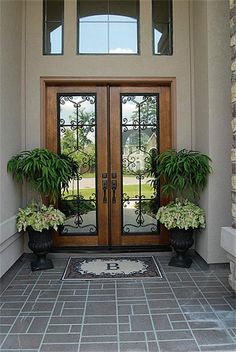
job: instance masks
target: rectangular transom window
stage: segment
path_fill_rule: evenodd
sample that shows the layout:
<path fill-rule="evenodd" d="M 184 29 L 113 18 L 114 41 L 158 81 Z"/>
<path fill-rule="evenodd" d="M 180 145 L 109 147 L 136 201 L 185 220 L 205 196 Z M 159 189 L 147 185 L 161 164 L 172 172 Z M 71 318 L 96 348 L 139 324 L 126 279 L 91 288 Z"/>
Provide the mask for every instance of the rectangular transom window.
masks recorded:
<path fill-rule="evenodd" d="M 63 54 L 63 44 L 64 10 L 64 0 L 44 0 L 43 3 L 43 55 L 59 55 Z"/>
<path fill-rule="evenodd" d="M 152 0 L 152 10 L 153 30 L 153 34 L 154 54 L 163 55 L 173 55 L 172 32 L 172 0 Z"/>
<path fill-rule="evenodd" d="M 139 50 L 138 45 L 139 8 L 139 0 L 78 0 L 78 54 L 137 54 Z"/>

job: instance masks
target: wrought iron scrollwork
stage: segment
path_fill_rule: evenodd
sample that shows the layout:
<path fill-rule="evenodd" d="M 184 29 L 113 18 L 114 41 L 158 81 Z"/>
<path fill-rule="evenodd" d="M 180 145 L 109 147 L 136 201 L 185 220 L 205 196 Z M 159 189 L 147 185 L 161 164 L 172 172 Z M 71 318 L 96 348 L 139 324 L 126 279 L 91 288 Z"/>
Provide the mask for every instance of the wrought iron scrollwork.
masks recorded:
<path fill-rule="evenodd" d="M 153 161 L 155 155 L 159 152 L 159 95 L 151 95 L 137 94 L 135 95 L 121 95 L 122 139 L 122 159 L 123 181 L 125 183 L 125 177 L 131 177 L 135 184 L 136 192 L 130 195 L 127 191 L 123 191 L 122 199 L 123 205 L 123 233 L 150 233 L 158 231 L 158 224 L 152 208 L 158 207 L 159 201 L 159 184 L 153 181 L 153 195 L 146 194 L 144 190 L 144 185 L 149 177 L 149 183 L 152 179 L 153 175 Z"/>
<path fill-rule="evenodd" d="M 80 94 L 74 95 L 62 95 L 59 97 L 60 109 L 59 115 L 60 143 L 60 148 L 61 152 L 71 156 L 79 162 L 80 168 L 76 179 L 72 181 L 71 186 L 68 192 L 61 195 L 60 205 L 62 210 L 67 216 L 67 220 L 63 230 L 63 235 L 68 234 L 73 234 L 77 235 L 84 234 L 97 234 L 96 211 L 97 206 L 96 191 L 96 182 L 94 181 L 95 192 L 86 196 L 86 192 L 81 187 L 82 182 L 85 180 L 84 176 L 91 173 L 95 174 L 96 170 L 96 153 L 95 142 L 96 120 L 96 95 Z M 81 191 L 85 192 L 84 195 Z"/>

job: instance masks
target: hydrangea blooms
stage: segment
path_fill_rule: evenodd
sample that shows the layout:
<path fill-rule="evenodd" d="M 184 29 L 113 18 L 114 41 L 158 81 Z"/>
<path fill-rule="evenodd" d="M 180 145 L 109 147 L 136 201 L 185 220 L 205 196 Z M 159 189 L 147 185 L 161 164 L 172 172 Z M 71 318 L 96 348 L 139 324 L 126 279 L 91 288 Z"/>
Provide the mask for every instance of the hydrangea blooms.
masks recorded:
<path fill-rule="evenodd" d="M 204 210 L 195 204 L 187 200 L 180 201 L 176 198 L 175 202 L 170 202 L 168 205 L 160 207 L 157 213 L 156 218 L 169 230 L 175 228 L 183 229 L 187 230 L 188 229 L 205 228 L 206 224 Z"/>
<path fill-rule="evenodd" d="M 20 208 L 17 217 L 16 221 L 17 229 L 19 232 L 23 230 L 26 231 L 28 227 L 32 227 L 36 231 L 42 232 L 45 229 L 52 229 L 57 230 L 59 225 L 63 225 L 66 218 L 64 214 L 60 210 L 56 209 L 51 205 L 48 207 L 44 205 L 41 206 L 36 203 L 33 203 L 23 209 Z"/>

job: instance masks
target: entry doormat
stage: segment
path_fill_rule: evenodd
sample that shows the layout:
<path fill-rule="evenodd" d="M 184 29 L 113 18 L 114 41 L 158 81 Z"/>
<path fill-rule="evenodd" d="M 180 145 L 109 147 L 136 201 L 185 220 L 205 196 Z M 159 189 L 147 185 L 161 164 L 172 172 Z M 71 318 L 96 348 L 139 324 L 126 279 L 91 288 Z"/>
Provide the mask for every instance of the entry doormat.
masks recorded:
<path fill-rule="evenodd" d="M 118 257 L 86 257 L 74 258 L 70 257 L 69 259 L 62 277 L 62 280 L 81 280 L 104 279 L 119 279 L 142 278 L 162 278 L 162 274 L 154 257 L 152 256 L 139 257 L 137 256 L 135 257 L 122 256 Z"/>

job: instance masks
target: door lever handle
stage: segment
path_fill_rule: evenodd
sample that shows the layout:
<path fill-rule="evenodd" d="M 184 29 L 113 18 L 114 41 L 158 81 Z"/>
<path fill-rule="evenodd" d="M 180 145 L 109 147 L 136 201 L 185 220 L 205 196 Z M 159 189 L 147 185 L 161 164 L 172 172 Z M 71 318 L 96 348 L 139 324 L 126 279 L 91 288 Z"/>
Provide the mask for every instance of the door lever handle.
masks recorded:
<path fill-rule="evenodd" d="M 107 178 L 104 178 L 108 175 L 107 174 L 103 174 L 102 177 L 103 177 L 102 181 L 103 197 L 103 203 L 107 203 L 107 195 L 108 183 Z"/>
<path fill-rule="evenodd" d="M 111 183 L 112 193 L 112 203 L 116 203 L 116 194 L 117 184 L 117 180 L 113 179 L 112 180 L 112 185 Z"/>

